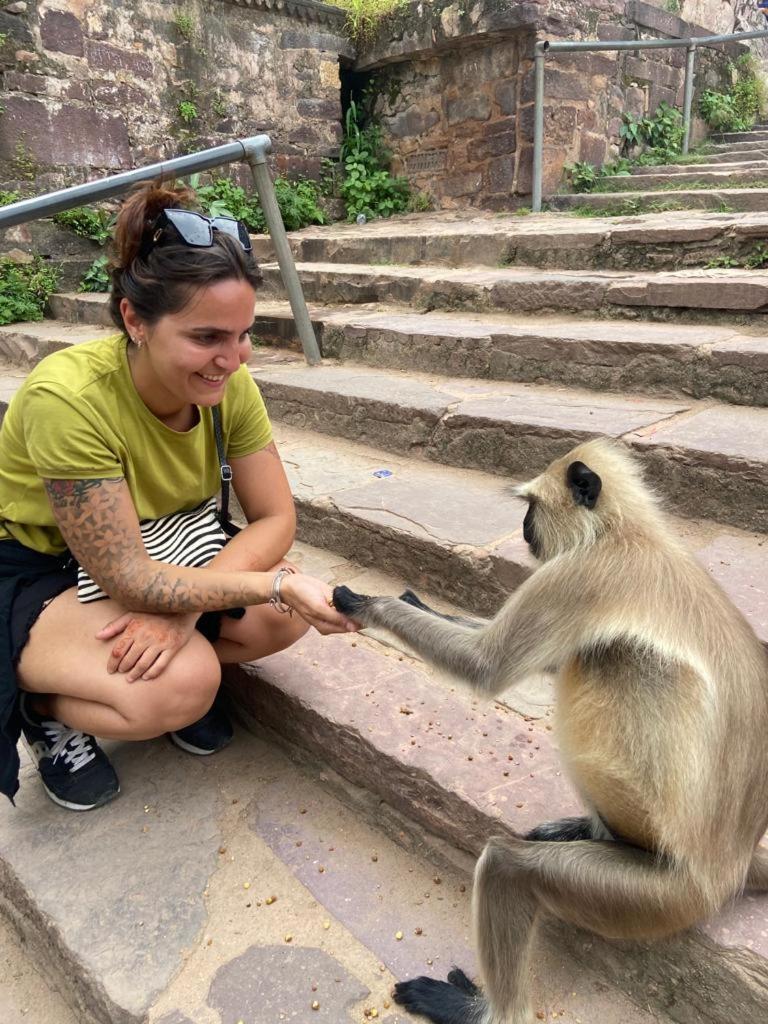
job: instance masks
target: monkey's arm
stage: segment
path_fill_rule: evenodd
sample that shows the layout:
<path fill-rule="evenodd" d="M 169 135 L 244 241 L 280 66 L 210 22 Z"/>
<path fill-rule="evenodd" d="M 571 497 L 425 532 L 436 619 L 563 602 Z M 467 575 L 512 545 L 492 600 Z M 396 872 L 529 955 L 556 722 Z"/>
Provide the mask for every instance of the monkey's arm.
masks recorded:
<path fill-rule="evenodd" d="M 550 575 L 545 566 L 533 575 L 506 604 L 490 623 L 477 628 L 450 621 L 395 598 L 359 595 L 344 587 L 335 588 L 333 597 L 335 607 L 364 626 L 379 626 L 392 632 L 428 661 L 470 683 L 475 689 L 488 695 L 495 695 L 534 673 L 558 666 L 575 647 L 585 613 L 585 604 L 563 600 L 564 594 L 548 594 L 547 582 Z"/>

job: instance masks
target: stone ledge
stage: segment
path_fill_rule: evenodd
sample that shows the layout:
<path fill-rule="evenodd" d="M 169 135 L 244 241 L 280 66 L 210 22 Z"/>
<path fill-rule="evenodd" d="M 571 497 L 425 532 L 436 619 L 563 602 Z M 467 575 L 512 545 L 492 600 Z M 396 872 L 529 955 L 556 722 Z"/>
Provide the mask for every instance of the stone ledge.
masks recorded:
<path fill-rule="evenodd" d="M 231 5 L 252 9 L 261 9 L 273 12 L 282 12 L 289 16 L 308 22 L 315 22 L 319 24 L 327 24 L 343 32 L 347 19 L 346 14 L 341 8 L 314 0 L 227 0 Z"/>

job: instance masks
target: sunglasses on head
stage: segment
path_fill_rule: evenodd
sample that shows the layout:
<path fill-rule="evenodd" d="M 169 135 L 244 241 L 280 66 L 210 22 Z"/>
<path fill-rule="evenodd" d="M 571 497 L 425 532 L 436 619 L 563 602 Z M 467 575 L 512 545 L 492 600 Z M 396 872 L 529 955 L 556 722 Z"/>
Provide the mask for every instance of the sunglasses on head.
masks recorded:
<path fill-rule="evenodd" d="M 140 250 L 140 256 L 145 259 L 154 247 L 168 240 L 179 241 L 191 247 L 207 248 L 214 244 L 214 231 L 220 231 L 235 239 L 246 253 L 251 253 L 252 247 L 247 228 L 241 221 L 225 216 L 209 217 L 193 211 L 171 208 L 162 210 L 149 230 Z"/>

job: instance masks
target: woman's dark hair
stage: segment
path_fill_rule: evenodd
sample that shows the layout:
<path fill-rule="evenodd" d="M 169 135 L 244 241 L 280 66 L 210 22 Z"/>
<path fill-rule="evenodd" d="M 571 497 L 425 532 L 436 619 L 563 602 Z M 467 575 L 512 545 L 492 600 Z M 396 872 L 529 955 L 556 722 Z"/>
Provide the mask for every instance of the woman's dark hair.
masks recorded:
<path fill-rule="evenodd" d="M 150 326 L 165 315 L 177 313 L 188 303 L 197 289 L 225 280 L 244 280 L 255 289 L 262 283 L 262 275 L 252 253 L 245 252 L 236 240 L 223 232 L 214 230 L 212 246 L 204 248 L 192 247 L 180 241 L 163 241 L 142 257 L 139 252 L 152 226 L 162 210 L 170 208 L 194 208 L 198 205 L 195 191 L 185 186 L 166 187 L 160 181 L 138 185 L 122 205 L 117 218 L 110 269 L 111 287 L 109 307 L 112 320 L 121 331 L 127 333 L 120 310 L 121 299 L 127 298 L 141 319 Z"/>

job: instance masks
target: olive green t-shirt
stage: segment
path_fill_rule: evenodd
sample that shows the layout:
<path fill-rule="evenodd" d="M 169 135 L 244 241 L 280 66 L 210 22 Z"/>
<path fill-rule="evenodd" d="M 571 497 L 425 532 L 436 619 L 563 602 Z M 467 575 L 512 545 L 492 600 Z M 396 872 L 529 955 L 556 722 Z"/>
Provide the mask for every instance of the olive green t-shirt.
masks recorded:
<path fill-rule="evenodd" d="M 62 554 L 66 547 L 54 519 L 42 479 L 76 479 L 125 478 L 140 521 L 192 509 L 219 491 L 220 471 L 210 408 L 199 407 L 199 422 L 187 432 L 173 431 L 152 414 L 136 391 L 128 364 L 126 338 L 117 336 L 81 344 L 48 356 L 31 372 L 11 402 L 0 430 L 0 541 L 12 538 L 29 547 L 46 554 Z M 238 458 L 260 450 L 269 443 L 273 434 L 262 398 L 245 365 L 229 378 L 221 406 L 224 446 L 227 458 Z"/>

